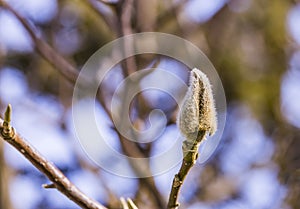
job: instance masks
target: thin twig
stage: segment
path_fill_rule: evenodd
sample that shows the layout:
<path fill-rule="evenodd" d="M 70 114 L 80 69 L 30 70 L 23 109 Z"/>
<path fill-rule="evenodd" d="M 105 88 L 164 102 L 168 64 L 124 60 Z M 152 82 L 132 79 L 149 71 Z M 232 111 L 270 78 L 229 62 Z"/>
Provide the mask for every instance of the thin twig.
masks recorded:
<path fill-rule="evenodd" d="M 194 165 L 196 162 L 198 156 L 198 152 L 199 142 L 203 140 L 205 140 L 204 139 L 206 135 L 206 131 L 199 131 L 198 134 L 197 140 L 194 141 L 193 144 L 188 144 L 190 143 L 188 140 L 184 141 L 183 149 L 184 153 L 184 157 L 179 171 L 175 176 L 173 180 L 172 186 L 170 194 L 167 208 L 170 209 L 176 209 L 179 207 L 178 198 L 181 187 L 189 171 Z M 185 153 L 185 148 L 189 146 L 188 152 Z"/>
<path fill-rule="evenodd" d="M 43 184 L 42 187 L 46 189 L 55 189 L 56 188 L 54 184 L 52 183 L 50 184 Z"/>
<path fill-rule="evenodd" d="M 15 148 L 26 158 L 39 170 L 47 176 L 49 180 L 53 183 L 54 187 L 71 200 L 79 206 L 83 208 L 90 209 L 105 209 L 107 208 L 94 200 L 88 197 L 83 193 L 72 183 L 70 181 L 54 164 L 49 161 L 43 156 L 30 144 L 16 132 L 14 128 L 10 126 L 10 115 L 9 111 L 11 111 L 11 107 L 9 106 L 6 112 L 4 122 L 0 117 L 0 138 L 10 144 Z"/>

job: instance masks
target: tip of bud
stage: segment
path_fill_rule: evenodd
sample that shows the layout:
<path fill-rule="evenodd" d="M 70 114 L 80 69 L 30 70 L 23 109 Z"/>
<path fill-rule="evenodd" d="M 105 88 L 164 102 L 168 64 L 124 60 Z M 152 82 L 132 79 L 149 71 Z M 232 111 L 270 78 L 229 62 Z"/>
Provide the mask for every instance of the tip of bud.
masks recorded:
<path fill-rule="evenodd" d="M 186 94 L 179 112 L 177 124 L 182 134 L 187 138 L 194 137 L 200 131 L 205 131 L 211 135 L 215 133 L 217 129 L 217 120 L 214 100 L 211 85 L 207 76 L 203 72 L 196 68 L 191 71 L 190 82 L 188 90 Z"/>
<path fill-rule="evenodd" d="M 8 123 L 12 122 L 11 121 L 12 108 L 10 104 L 9 103 L 4 114 L 4 121 Z"/>

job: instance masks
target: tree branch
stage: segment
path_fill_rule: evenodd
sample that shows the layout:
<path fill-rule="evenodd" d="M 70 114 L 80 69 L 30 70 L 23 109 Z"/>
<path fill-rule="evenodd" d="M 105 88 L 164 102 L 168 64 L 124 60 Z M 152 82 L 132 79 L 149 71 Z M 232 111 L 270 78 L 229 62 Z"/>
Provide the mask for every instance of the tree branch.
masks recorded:
<path fill-rule="evenodd" d="M 200 144 L 198 143 L 205 139 L 206 133 L 206 131 L 199 131 L 198 133 L 197 140 L 195 140 L 192 144 L 188 144 L 191 143 L 187 140 L 183 142 L 183 147 L 184 157 L 179 171 L 175 176 L 173 180 L 172 186 L 170 194 L 167 208 L 170 209 L 176 209 L 179 207 L 178 198 L 181 187 L 189 171 L 194 165 L 195 164 L 198 157 L 198 149 Z M 184 152 L 186 152 L 185 148 L 186 148 L 189 147 L 187 153 Z"/>
<path fill-rule="evenodd" d="M 72 183 L 70 181 L 54 164 L 50 162 L 43 156 L 30 144 L 17 133 L 14 128 L 10 126 L 10 121 L 11 109 L 9 105 L 8 107 L 5 116 L 4 122 L 0 117 L 0 138 L 5 141 L 11 145 L 16 149 L 36 167 L 40 171 L 47 176 L 49 180 L 53 183 L 54 187 L 71 200 L 79 206 L 83 208 L 90 209 L 106 209 L 106 207 L 88 197 L 83 193 Z"/>

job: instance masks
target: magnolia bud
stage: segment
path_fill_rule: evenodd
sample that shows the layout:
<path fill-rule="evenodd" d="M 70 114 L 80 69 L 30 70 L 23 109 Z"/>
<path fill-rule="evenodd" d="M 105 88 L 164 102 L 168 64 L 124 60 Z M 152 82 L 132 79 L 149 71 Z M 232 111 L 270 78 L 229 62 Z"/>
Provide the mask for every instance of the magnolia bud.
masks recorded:
<path fill-rule="evenodd" d="M 199 131 L 209 133 L 209 135 L 213 135 L 217 128 L 217 122 L 215 106 L 211 86 L 209 81 L 206 75 L 198 69 L 194 68 L 191 72 L 190 77 L 190 82 L 189 87 L 182 104 L 179 112 L 177 120 L 177 124 L 181 132 L 186 138 L 188 140 L 195 140 L 197 136 Z"/>

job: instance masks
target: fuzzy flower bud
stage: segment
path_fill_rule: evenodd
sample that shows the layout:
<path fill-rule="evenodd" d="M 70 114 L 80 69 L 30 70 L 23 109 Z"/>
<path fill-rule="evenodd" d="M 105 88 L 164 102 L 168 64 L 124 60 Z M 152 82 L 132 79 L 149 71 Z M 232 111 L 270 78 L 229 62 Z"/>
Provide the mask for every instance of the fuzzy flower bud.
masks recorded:
<path fill-rule="evenodd" d="M 181 132 L 186 138 L 188 140 L 195 140 L 197 135 L 199 131 L 204 131 L 210 135 L 214 134 L 217 128 L 217 120 L 214 100 L 213 97 L 211 85 L 206 75 L 198 69 L 196 67 L 191 71 L 189 83 L 189 87 L 182 104 L 177 120 L 177 124 Z"/>

